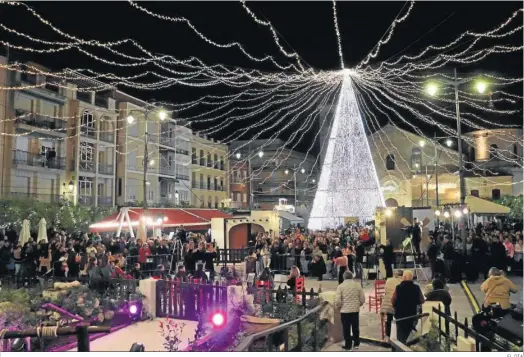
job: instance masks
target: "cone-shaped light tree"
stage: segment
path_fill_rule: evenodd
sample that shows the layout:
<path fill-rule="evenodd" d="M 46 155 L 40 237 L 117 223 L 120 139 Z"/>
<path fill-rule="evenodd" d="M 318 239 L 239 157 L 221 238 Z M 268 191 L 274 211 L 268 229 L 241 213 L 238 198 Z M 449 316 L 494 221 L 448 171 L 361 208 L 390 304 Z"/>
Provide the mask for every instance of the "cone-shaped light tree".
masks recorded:
<path fill-rule="evenodd" d="M 358 217 L 361 221 L 373 219 L 376 208 L 384 206 L 384 200 L 381 192 L 378 178 L 367 139 L 354 90 L 351 77 L 348 71 L 344 71 L 344 77 L 332 127 L 317 189 L 308 225 L 310 229 L 320 229 L 335 228 L 344 223 L 344 217 Z"/>

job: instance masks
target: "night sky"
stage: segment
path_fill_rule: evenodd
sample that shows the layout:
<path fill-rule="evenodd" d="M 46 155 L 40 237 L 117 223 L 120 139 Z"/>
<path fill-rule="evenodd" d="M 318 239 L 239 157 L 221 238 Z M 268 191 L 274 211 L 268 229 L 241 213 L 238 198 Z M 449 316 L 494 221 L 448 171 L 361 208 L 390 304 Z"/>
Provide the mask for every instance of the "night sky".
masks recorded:
<path fill-rule="evenodd" d="M 133 38 L 152 52 L 169 54 L 181 59 L 194 55 L 209 64 L 222 64 L 272 71 L 277 69 L 255 63 L 245 58 L 238 49 L 218 49 L 202 41 L 183 23 L 173 23 L 156 19 L 134 8 L 126 2 L 28 2 L 30 6 L 63 31 L 87 39 L 97 39 L 104 41 Z M 445 45 L 467 29 L 482 32 L 496 27 L 522 6 L 522 2 L 469 1 L 435 2 L 416 2 L 412 13 L 407 21 L 398 25 L 392 41 L 383 47 L 376 61 L 385 60 L 401 54 L 414 54 L 431 44 Z M 246 2 L 260 18 L 270 20 L 281 36 L 281 41 L 301 55 L 305 63 L 316 69 L 329 70 L 340 69 L 331 2 L 280 2 Z M 282 64 L 285 58 L 279 53 L 268 29 L 256 24 L 238 2 L 167 2 L 143 2 L 139 4 L 157 13 L 188 18 L 202 32 L 217 42 L 239 41 L 253 55 L 273 54 Z M 358 63 L 373 48 L 402 8 L 409 6 L 404 2 L 346 2 L 337 2 L 338 18 L 346 67 L 350 67 Z M 65 68 L 85 68 L 122 75 L 132 75 L 142 71 L 103 65 L 73 50 L 63 54 L 28 56 L 54 70 Z M 0 16 L 5 25 L 47 40 L 63 40 L 23 9 L 0 5 Z M 510 77 L 522 77 L 523 62 L 521 53 L 494 57 L 477 65 L 459 68 L 459 73 L 487 71 Z M 153 92 L 140 92 L 127 88 L 121 90 L 145 99 L 152 98 L 174 102 L 185 101 L 205 94 L 200 90 L 189 90 L 185 87 L 173 87 L 165 90 Z M 38 45 L 3 32 L 0 38 L 34 47 Z M 522 45 L 522 32 L 508 40 L 499 40 L 498 44 Z M 101 51 L 92 51 L 109 59 L 125 60 Z M 522 24 L 522 14 L 514 22 Z M 521 93 L 522 83 L 515 89 Z M 522 115 L 516 121 L 522 123 Z M 444 69 L 451 74 L 452 68 Z"/>

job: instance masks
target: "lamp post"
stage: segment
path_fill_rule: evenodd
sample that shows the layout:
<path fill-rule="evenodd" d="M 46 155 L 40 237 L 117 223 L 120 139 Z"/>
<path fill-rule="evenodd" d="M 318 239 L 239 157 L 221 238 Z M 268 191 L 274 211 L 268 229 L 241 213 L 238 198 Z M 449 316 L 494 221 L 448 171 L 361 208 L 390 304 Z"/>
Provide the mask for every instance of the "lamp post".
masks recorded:
<path fill-rule="evenodd" d="M 459 80 L 457 76 L 457 71 L 455 67 L 454 72 L 454 77 L 452 81 L 446 78 L 442 78 L 439 80 L 443 83 L 453 86 L 454 90 L 455 108 L 457 123 L 457 147 L 459 155 L 459 167 L 460 201 L 461 206 L 465 207 L 466 190 L 464 176 L 463 154 L 461 132 L 461 122 L 459 96 L 459 86 L 472 81 L 472 78 L 467 78 Z M 458 217 L 458 222 L 460 226 L 461 237 L 463 245 L 462 247 L 464 254 L 467 250 L 466 239 L 466 226 L 463 220 L 463 214 Z M 429 83 L 426 87 L 426 92 L 431 96 L 436 96 L 438 93 L 438 85 L 434 83 Z M 483 81 L 477 81 L 475 88 L 481 95 L 487 90 L 487 83 Z"/>
<path fill-rule="evenodd" d="M 147 210 L 148 206 L 147 199 L 147 187 L 148 183 L 147 179 L 147 175 L 149 163 L 149 153 L 148 149 L 149 141 L 149 135 L 147 125 L 148 120 L 150 120 L 149 115 L 157 109 L 153 105 L 148 102 L 144 110 L 136 109 L 132 109 L 126 119 L 128 124 L 133 124 L 135 120 L 132 114 L 134 112 L 140 113 L 144 115 L 145 123 L 145 142 L 144 147 L 143 168 L 143 209 Z M 157 113 L 159 120 L 164 121 L 167 117 L 167 112 L 162 109 L 160 109 Z"/>

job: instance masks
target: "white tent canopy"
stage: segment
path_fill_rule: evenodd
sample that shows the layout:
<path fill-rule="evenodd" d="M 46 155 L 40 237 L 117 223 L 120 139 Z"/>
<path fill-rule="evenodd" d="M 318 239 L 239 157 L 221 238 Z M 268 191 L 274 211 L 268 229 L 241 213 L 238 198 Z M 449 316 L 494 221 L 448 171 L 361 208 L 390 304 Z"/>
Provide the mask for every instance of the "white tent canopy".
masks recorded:
<path fill-rule="evenodd" d="M 37 241 L 39 244 L 42 240 L 43 241 L 46 243 L 48 243 L 47 231 L 47 224 L 45 219 L 43 218 L 39 221 L 38 228 L 38 232 Z"/>

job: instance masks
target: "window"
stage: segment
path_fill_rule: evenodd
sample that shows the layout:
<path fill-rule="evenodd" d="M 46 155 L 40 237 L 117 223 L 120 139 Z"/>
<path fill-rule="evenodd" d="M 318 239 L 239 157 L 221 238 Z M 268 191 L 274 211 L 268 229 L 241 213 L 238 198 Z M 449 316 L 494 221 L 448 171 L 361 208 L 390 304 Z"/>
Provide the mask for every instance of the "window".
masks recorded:
<path fill-rule="evenodd" d="M 514 156 L 518 157 L 518 144 L 514 144 L 513 147 L 513 152 Z"/>
<path fill-rule="evenodd" d="M 207 155 L 207 167 L 212 167 L 212 160 L 211 155 L 209 152 Z"/>
<path fill-rule="evenodd" d="M 202 174 L 200 174 L 200 189 L 204 189 L 204 175 Z"/>
<path fill-rule="evenodd" d="M 493 189 L 492 192 L 492 199 L 495 200 L 499 200 L 501 197 L 501 193 L 499 189 Z"/>
<path fill-rule="evenodd" d="M 172 166 L 172 157 L 170 156 L 168 156 L 168 168 L 171 168 Z"/>
<path fill-rule="evenodd" d="M 247 197 L 247 193 L 243 193 L 242 202 L 246 203 L 248 202 Z"/>
<path fill-rule="evenodd" d="M 222 157 L 220 157 L 220 170 L 225 170 L 224 165 L 224 158 Z"/>
<path fill-rule="evenodd" d="M 208 208 L 212 208 L 212 198 L 210 195 L 208 198 L 208 202 L 207 204 Z"/>
<path fill-rule="evenodd" d="M 479 197 L 479 190 L 471 190 L 471 193 L 470 191 L 471 196 L 478 197 Z"/>
<path fill-rule="evenodd" d="M 213 187 L 216 191 L 218 189 L 217 185 L 218 181 L 216 177 L 214 179 L 214 185 Z"/>
<path fill-rule="evenodd" d="M 209 175 L 207 178 L 207 189 L 210 190 L 211 188 L 211 178 Z"/>
<path fill-rule="evenodd" d="M 223 190 L 224 188 L 223 180 L 221 177 L 220 182 L 220 189 Z"/>
<path fill-rule="evenodd" d="M 394 155 L 390 154 L 386 156 L 386 169 L 389 170 L 395 170 L 395 159 Z"/>
<path fill-rule="evenodd" d="M 490 144 L 489 157 L 491 159 L 492 159 L 496 157 L 496 151 L 498 150 L 498 146 L 496 144 L 492 144 L 491 146 Z"/>
<path fill-rule="evenodd" d="M 88 178 L 81 176 L 79 178 L 79 195 L 82 196 L 92 196 L 92 183 Z"/>
<path fill-rule="evenodd" d="M 201 195 L 199 201 L 200 199 L 200 207 L 203 208 L 205 207 L 205 199 L 203 195 Z"/>
<path fill-rule="evenodd" d="M 92 162 L 93 160 L 94 149 L 92 144 L 89 144 L 85 142 L 81 142 L 80 145 L 80 161 L 88 162 Z"/>
<path fill-rule="evenodd" d="M 202 150 L 200 150 L 200 154 L 199 158 L 200 166 L 205 166 L 205 160 L 204 151 Z"/>
<path fill-rule="evenodd" d="M 215 198 L 215 203 L 214 205 L 216 210 L 218 207 L 219 203 L 219 199 L 216 195 Z"/>
<path fill-rule="evenodd" d="M 95 136 L 95 126 L 94 117 L 92 113 L 88 111 L 84 111 L 81 118 L 81 133 L 91 136 Z"/>
<path fill-rule="evenodd" d="M 196 148 L 192 148 L 192 164 L 197 164 L 197 159 Z"/>
<path fill-rule="evenodd" d="M 122 178 L 119 178 L 118 181 L 118 196 L 121 196 L 122 194 Z"/>
<path fill-rule="evenodd" d="M 237 197 L 235 201 L 237 202 L 241 202 L 241 200 L 242 194 L 239 192 L 237 192 L 236 195 Z"/>
<path fill-rule="evenodd" d="M 214 168 L 216 169 L 220 168 L 219 167 L 218 155 L 216 153 L 214 156 Z"/>

